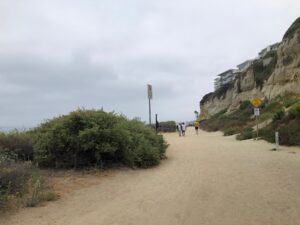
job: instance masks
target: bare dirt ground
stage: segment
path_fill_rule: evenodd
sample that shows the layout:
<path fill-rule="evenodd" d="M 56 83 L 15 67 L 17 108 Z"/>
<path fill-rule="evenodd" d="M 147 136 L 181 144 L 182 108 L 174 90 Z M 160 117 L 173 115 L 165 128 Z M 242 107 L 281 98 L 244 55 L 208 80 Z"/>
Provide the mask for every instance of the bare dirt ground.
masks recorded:
<path fill-rule="evenodd" d="M 85 175 L 75 173 L 54 175 L 53 179 L 55 186 L 62 196 L 59 200 L 40 207 L 22 209 L 18 212 L 8 217 L 0 218 L 0 225 L 300 225 L 300 149 L 283 147 L 278 152 L 270 151 L 274 146 L 263 141 L 255 141 L 251 140 L 239 142 L 232 137 L 224 137 L 219 133 L 208 133 L 201 131 L 197 137 L 191 127 L 186 136 L 180 138 L 175 134 L 166 134 L 165 136 L 170 145 L 167 155 L 168 159 L 163 161 L 161 165 L 151 169 L 143 170 L 135 170 L 125 169 Z"/>

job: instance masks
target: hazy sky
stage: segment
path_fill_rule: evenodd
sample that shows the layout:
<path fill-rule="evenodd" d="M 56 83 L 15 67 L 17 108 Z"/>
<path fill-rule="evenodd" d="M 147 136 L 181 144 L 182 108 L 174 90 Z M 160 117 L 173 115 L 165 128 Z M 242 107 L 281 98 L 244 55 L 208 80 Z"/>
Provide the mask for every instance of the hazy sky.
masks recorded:
<path fill-rule="evenodd" d="M 204 94 L 213 91 L 213 81 L 216 75 L 250 58 L 254 58 L 260 50 L 268 45 L 281 40 L 284 33 L 291 24 L 300 14 L 300 0 L 294 0 L 166 0 L 0 0 L 0 127 L 11 126 L 34 126 L 46 119 L 67 113 L 80 107 L 91 108 L 103 108 L 107 111 L 114 111 L 125 114 L 130 118 L 139 117 L 144 121 L 148 121 L 148 106 L 146 90 L 146 83 L 153 84 L 152 112 L 159 114 L 159 120 L 190 120 L 194 118 L 193 112 L 199 108 L 199 102 Z"/>

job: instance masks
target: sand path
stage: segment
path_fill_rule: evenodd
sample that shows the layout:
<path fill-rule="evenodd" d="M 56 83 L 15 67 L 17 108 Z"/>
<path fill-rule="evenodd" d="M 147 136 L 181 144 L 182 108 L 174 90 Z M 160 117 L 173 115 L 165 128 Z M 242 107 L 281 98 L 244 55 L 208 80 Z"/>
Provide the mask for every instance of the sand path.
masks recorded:
<path fill-rule="evenodd" d="M 93 177 L 99 181 L 67 194 L 59 200 L 42 207 L 24 209 L 9 218 L 0 218 L 0 224 L 7 225 L 300 225 L 300 148 L 283 148 L 275 152 L 269 150 L 275 146 L 263 141 L 255 141 L 251 140 L 239 142 L 232 137 L 224 137 L 219 133 L 208 133 L 201 131 L 197 137 L 190 128 L 186 137 L 179 138 L 176 134 L 166 134 L 165 136 L 170 146 L 167 153 L 168 157 L 160 166 L 145 170 L 121 170 L 112 172 L 108 177 Z"/>

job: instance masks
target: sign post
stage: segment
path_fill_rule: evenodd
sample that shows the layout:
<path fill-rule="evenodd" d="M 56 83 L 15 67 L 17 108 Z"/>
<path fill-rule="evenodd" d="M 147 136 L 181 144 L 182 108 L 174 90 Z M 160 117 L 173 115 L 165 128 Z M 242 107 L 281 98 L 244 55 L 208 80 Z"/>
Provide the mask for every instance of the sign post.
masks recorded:
<path fill-rule="evenodd" d="M 279 148 L 279 132 L 276 131 L 275 134 L 275 140 L 276 150 L 280 149 Z"/>
<path fill-rule="evenodd" d="M 260 114 L 260 109 L 258 108 L 254 108 L 254 114 L 256 118 L 256 135 L 257 133 L 256 137 L 257 135 L 256 139 L 258 140 L 258 134 L 259 136 L 258 132 L 259 128 L 258 130 L 258 118 Z"/>
<path fill-rule="evenodd" d="M 151 126 L 151 100 L 153 96 L 152 93 L 152 85 L 148 84 L 147 87 L 148 94 L 149 106 L 149 123 Z"/>
<path fill-rule="evenodd" d="M 254 98 L 251 102 L 251 103 L 254 108 L 254 113 L 256 120 L 256 140 L 258 140 L 259 131 L 258 126 L 258 118 L 260 114 L 260 110 L 259 106 L 260 107 L 262 103 L 261 99 L 257 98 Z"/>

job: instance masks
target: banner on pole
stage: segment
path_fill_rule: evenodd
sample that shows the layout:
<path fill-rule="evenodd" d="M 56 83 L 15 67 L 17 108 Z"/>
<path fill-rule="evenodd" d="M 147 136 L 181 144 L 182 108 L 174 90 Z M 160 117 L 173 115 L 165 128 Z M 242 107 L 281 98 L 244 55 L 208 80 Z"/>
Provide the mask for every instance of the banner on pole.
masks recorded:
<path fill-rule="evenodd" d="M 148 84 L 147 86 L 148 94 L 148 98 L 151 99 L 153 98 L 152 87 L 152 85 Z"/>

